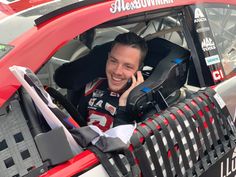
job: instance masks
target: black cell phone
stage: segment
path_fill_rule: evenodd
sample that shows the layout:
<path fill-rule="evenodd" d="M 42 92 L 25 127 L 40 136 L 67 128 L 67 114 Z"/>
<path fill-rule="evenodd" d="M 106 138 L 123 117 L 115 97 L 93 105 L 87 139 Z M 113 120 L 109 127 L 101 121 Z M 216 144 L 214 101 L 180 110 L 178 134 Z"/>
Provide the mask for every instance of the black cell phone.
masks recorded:
<path fill-rule="evenodd" d="M 128 78 L 126 89 L 128 89 L 132 84 L 132 78 L 130 78 L 129 80 Z M 142 71 L 144 64 L 142 63 L 139 68 L 138 71 Z M 134 75 L 136 78 L 137 80 L 137 73 L 134 74 Z"/>
<path fill-rule="evenodd" d="M 132 78 L 131 78 L 129 79 L 128 79 L 126 87 L 127 90 L 132 84 Z"/>

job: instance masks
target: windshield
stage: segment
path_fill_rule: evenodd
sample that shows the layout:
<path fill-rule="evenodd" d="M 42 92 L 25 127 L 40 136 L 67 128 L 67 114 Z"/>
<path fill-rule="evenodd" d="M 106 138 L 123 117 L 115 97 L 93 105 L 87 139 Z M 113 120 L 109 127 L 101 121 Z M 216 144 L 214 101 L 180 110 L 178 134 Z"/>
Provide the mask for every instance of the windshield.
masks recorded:
<path fill-rule="evenodd" d="M 226 75 L 236 73 L 236 26 L 235 22 L 236 16 L 236 7 L 227 5 L 228 6 L 218 6 L 214 7 L 214 6 L 206 8 L 206 12 L 208 17 L 211 29 L 212 29 L 218 51 L 221 56 L 224 69 Z"/>

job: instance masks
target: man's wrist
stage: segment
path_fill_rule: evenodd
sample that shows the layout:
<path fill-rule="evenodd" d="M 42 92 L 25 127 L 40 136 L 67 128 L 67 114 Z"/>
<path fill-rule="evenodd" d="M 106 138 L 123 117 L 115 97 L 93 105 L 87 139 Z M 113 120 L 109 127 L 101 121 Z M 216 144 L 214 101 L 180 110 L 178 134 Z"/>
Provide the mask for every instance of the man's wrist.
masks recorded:
<path fill-rule="evenodd" d="M 126 110 L 126 106 L 119 106 L 118 109 L 120 111 L 125 112 Z"/>
<path fill-rule="evenodd" d="M 122 100 L 119 100 L 119 106 L 126 106 L 126 101 Z"/>

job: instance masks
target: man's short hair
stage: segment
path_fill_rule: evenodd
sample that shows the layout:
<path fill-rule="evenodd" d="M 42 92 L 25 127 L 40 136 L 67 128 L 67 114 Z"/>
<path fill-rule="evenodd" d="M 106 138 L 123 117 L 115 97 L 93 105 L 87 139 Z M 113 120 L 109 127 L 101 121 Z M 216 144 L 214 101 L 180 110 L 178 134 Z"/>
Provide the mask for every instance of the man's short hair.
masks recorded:
<path fill-rule="evenodd" d="M 119 43 L 122 44 L 130 46 L 134 48 L 136 48 L 140 50 L 141 52 L 140 65 L 142 64 L 146 56 L 148 49 L 145 39 L 144 39 L 136 34 L 137 33 L 131 32 L 126 32 L 128 33 L 119 34 L 114 40 L 112 44 L 112 47 L 110 48 L 113 48 L 115 44 Z"/>

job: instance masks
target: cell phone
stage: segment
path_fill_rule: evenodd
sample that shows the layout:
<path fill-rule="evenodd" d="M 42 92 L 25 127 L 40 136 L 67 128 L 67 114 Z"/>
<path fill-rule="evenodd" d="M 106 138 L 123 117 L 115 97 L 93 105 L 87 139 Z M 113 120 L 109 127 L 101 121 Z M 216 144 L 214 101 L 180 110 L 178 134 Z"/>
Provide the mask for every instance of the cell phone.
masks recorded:
<path fill-rule="evenodd" d="M 131 78 L 129 79 L 128 79 L 126 87 L 127 90 L 132 84 L 132 78 Z"/>
<path fill-rule="evenodd" d="M 132 84 L 132 78 L 131 78 L 129 79 L 128 79 L 126 87 L 127 90 Z M 142 63 L 139 68 L 138 71 L 142 71 L 144 64 Z M 137 80 L 137 71 L 134 75 L 136 78 Z"/>

